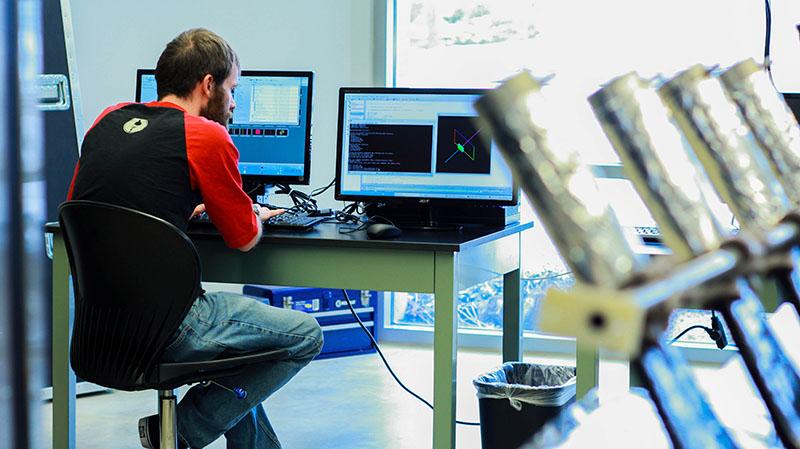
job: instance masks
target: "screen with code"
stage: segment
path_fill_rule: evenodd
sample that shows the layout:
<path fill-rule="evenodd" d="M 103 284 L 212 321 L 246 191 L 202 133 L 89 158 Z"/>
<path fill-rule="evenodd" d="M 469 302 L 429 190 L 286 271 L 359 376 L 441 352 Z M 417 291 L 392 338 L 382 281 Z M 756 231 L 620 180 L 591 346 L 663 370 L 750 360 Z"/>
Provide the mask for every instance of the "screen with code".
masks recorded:
<path fill-rule="evenodd" d="M 343 88 L 340 92 L 339 116 L 340 120 L 337 150 L 337 193 L 340 197 L 361 198 L 399 197 L 502 201 L 511 201 L 514 197 L 512 176 L 492 139 L 488 129 L 480 129 L 476 123 L 477 114 L 473 105 L 484 91 L 473 89 L 401 89 L 379 88 Z"/>

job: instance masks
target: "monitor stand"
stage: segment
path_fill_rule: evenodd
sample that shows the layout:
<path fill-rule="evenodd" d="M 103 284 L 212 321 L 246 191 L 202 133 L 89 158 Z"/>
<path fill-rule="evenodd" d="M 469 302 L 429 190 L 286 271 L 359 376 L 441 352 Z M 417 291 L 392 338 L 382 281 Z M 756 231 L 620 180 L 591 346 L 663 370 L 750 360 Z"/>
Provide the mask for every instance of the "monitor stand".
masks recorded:
<path fill-rule="evenodd" d="M 419 212 L 420 220 L 418 223 L 412 222 L 405 224 L 396 224 L 402 228 L 412 230 L 437 231 L 460 231 L 464 228 L 462 224 L 451 223 L 447 223 L 446 217 L 440 217 L 441 211 L 429 203 L 421 205 Z"/>
<path fill-rule="evenodd" d="M 274 198 L 276 187 L 272 184 L 267 184 L 257 183 L 259 184 L 243 185 L 243 189 L 248 195 L 253 202 L 263 205 L 267 205 L 272 204 L 270 200 Z"/>

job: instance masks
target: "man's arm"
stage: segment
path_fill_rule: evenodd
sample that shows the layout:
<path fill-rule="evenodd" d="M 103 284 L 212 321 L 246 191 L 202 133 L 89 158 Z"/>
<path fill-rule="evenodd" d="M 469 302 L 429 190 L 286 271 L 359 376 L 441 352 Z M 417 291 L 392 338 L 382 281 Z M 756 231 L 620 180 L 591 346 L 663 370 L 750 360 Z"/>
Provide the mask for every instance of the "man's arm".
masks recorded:
<path fill-rule="evenodd" d="M 237 249 L 243 252 L 245 252 L 249 251 L 256 246 L 257 243 L 259 242 L 263 232 L 262 227 L 259 226 L 256 234 L 252 240 L 243 246 L 238 248 Z"/>
<path fill-rule="evenodd" d="M 228 247 L 237 249 L 252 248 L 253 240 L 257 241 L 261 233 L 261 223 L 258 216 L 254 216 L 251 201 L 242 189 L 242 181 L 238 169 L 238 152 L 224 127 L 205 119 L 186 114 L 185 118 L 187 154 L 192 188 L 198 190 L 202 197 L 206 211 L 220 233 Z"/>
<path fill-rule="evenodd" d="M 286 211 L 283 209 L 271 210 L 264 207 L 259 207 L 259 219 L 262 223 L 270 218 L 281 214 Z M 259 226 L 256 236 L 249 242 L 245 245 L 236 249 L 246 252 L 252 249 L 259 242 L 263 232 L 262 226 Z"/>

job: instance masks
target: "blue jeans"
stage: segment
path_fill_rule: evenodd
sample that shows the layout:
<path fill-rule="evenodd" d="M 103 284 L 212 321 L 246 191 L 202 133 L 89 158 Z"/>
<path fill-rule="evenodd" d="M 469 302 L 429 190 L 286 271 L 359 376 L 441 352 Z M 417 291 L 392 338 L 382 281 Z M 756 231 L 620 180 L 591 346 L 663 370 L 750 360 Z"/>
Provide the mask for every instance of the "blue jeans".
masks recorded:
<path fill-rule="evenodd" d="M 162 361 L 198 361 L 214 359 L 224 353 L 228 355 L 283 348 L 289 351 L 286 359 L 269 361 L 249 367 L 238 375 L 222 378 L 217 382 L 228 388 L 244 388 L 247 392 L 246 399 L 238 399 L 232 392 L 213 384 L 192 386 L 177 406 L 178 437 L 192 448 L 201 448 L 225 434 L 228 449 L 254 449 L 281 448 L 280 444 L 262 406 L 263 401 L 285 384 L 320 352 L 323 342 L 321 329 L 314 318 L 302 312 L 273 307 L 246 296 L 229 293 L 204 293 L 197 299 L 165 350 Z"/>

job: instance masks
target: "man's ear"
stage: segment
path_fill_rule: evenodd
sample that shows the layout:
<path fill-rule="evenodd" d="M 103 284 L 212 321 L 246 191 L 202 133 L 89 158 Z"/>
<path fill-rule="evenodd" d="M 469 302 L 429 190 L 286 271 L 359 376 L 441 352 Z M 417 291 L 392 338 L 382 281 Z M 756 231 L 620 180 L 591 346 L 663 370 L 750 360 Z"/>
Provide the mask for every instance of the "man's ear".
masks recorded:
<path fill-rule="evenodd" d="M 211 96 L 215 86 L 213 75 L 207 74 L 200 80 L 201 87 L 201 91 L 204 96 L 209 97 Z"/>

